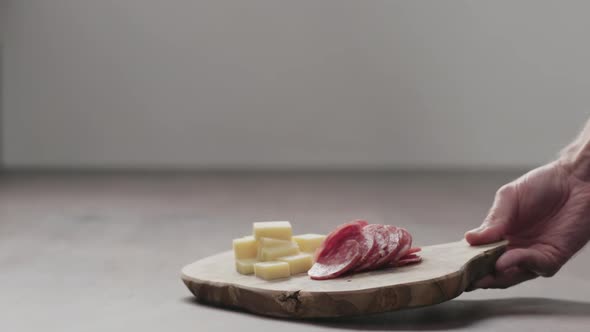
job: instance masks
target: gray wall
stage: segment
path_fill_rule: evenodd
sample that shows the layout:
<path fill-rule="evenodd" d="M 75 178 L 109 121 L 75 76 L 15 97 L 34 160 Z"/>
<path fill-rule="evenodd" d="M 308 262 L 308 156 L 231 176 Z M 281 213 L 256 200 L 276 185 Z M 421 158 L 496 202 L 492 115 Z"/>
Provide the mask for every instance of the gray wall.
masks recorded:
<path fill-rule="evenodd" d="M 3 155 L 3 108 L 4 104 L 3 99 L 3 77 L 4 79 L 3 70 L 3 57 L 4 33 L 5 17 L 7 10 L 7 1 L 3 0 L 0 0 L 0 172 L 4 168 Z"/>
<path fill-rule="evenodd" d="M 590 1 L 476 1 L 242 0 L 229 1 L 135 0 L 13 0 L 8 2 L 3 79 L 3 110 L 4 159 L 8 166 L 97 167 L 333 167 L 525 167 L 547 161 L 572 137 L 589 115 L 590 83 Z"/>

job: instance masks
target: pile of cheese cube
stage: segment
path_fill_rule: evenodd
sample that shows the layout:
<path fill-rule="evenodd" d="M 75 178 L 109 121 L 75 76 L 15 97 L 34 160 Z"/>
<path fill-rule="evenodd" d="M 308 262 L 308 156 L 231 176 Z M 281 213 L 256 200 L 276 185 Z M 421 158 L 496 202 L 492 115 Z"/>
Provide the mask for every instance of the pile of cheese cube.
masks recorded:
<path fill-rule="evenodd" d="M 325 236 L 317 234 L 308 234 L 292 236 L 292 227 L 288 221 L 271 221 L 267 222 L 255 222 L 253 226 L 253 235 L 232 240 L 237 272 L 247 275 L 252 274 L 266 280 L 270 280 L 289 277 L 296 274 L 307 272 L 313 264 L 314 251 L 324 242 Z"/>

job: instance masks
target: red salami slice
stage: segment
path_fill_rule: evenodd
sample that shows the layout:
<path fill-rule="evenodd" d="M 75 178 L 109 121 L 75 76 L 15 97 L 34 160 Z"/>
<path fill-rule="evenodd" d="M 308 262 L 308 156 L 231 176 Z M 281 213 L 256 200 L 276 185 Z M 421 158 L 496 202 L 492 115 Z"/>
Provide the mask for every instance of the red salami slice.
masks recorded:
<path fill-rule="evenodd" d="M 400 260 L 400 261 L 405 260 L 414 259 L 419 257 L 421 257 L 415 254 L 410 254 L 403 256 Z"/>
<path fill-rule="evenodd" d="M 411 254 L 403 257 L 398 261 L 394 263 L 395 268 L 396 267 L 400 267 L 406 265 L 417 263 L 422 261 L 422 258 L 419 256 L 415 254 Z"/>
<path fill-rule="evenodd" d="M 402 257 L 407 254 L 408 250 L 410 250 L 412 242 L 412 238 L 409 232 L 406 230 L 402 228 L 398 228 L 398 232 L 400 235 L 400 242 L 399 244 L 400 248 L 397 254 L 392 258 L 391 262 L 395 262 L 397 261 Z"/>
<path fill-rule="evenodd" d="M 359 268 L 366 265 L 370 257 L 372 257 L 377 250 L 377 243 L 375 239 L 375 229 L 374 225 L 368 225 L 363 227 L 362 232 L 363 237 L 360 241 L 364 242 L 361 248 L 361 257 L 357 263 L 356 267 L 354 269 L 355 271 L 359 271 Z"/>
<path fill-rule="evenodd" d="M 332 250 L 326 251 L 324 255 L 320 256 L 316 262 L 308 272 L 308 274 L 312 279 L 321 280 L 334 278 L 345 273 L 353 268 L 361 258 L 360 247 L 359 243 L 355 240 L 350 239 L 345 241 L 339 246 L 334 246 Z"/>
<path fill-rule="evenodd" d="M 358 219 L 353 221 L 352 222 L 352 223 L 356 223 L 362 226 L 363 226 L 363 227 L 368 225 L 368 222 L 364 220 L 360 219 Z"/>
<path fill-rule="evenodd" d="M 344 241 L 349 238 L 357 238 L 362 236 L 361 232 L 364 226 L 367 225 L 367 222 L 363 220 L 357 220 L 338 226 L 335 230 L 328 235 L 322 244 L 322 246 L 316 251 L 315 255 L 316 261 L 322 256 L 333 249 L 333 247 L 338 246 Z"/>
<path fill-rule="evenodd" d="M 402 234 L 397 227 L 389 225 L 384 226 L 387 232 L 387 247 L 384 256 L 375 263 L 371 268 L 376 269 L 386 265 L 390 262 L 393 261 L 396 256 L 401 249 L 400 242 Z"/>
<path fill-rule="evenodd" d="M 372 268 L 376 262 L 383 258 L 386 254 L 386 250 L 388 246 L 388 232 L 386 228 L 382 225 L 376 224 L 371 224 L 364 227 L 363 230 L 368 235 L 373 234 L 373 244 L 371 249 L 367 254 L 365 259 L 354 269 L 357 271 L 362 271 L 367 270 Z"/>
<path fill-rule="evenodd" d="M 357 267 L 364 263 L 369 255 L 373 250 L 375 246 L 374 235 L 373 231 L 370 229 L 366 229 L 369 226 L 364 226 L 361 232 L 361 236 L 357 236 L 357 241 L 359 242 L 360 248 L 361 257 L 357 263 Z"/>

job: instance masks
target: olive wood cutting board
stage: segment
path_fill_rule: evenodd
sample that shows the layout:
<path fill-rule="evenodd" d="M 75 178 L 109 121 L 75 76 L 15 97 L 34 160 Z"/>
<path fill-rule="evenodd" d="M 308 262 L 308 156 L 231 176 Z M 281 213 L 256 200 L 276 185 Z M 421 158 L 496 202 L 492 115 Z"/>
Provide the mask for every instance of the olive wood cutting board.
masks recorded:
<path fill-rule="evenodd" d="M 482 246 L 471 246 L 464 241 L 422 247 L 420 254 L 424 260 L 418 264 L 342 276 L 331 280 L 312 280 L 305 273 L 290 278 L 271 281 L 266 281 L 251 275 L 242 275 L 235 271 L 233 252 L 229 251 L 208 257 L 186 266 L 182 269 L 181 278 L 199 302 L 242 309 L 253 313 L 275 317 L 306 318 L 335 317 L 368 314 L 436 304 L 455 298 L 463 292 L 471 282 L 493 271 L 495 262 L 505 248 L 506 241 Z"/>

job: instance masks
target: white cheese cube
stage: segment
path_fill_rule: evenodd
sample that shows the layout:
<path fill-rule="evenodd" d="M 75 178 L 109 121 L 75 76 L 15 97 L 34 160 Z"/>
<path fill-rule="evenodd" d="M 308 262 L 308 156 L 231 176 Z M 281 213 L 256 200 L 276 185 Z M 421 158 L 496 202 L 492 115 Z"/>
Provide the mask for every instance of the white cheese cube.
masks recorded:
<path fill-rule="evenodd" d="M 249 275 L 254 273 L 254 264 L 258 262 L 256 259 L 239 259 L 235 261 L 236 269 L 240 274 Z"/>
<path fill-rule="evenodd" d="M 290 222 L 286 221 L 271 221 L 267 222 L 255 222 L 253 225 L 253 236 L 257 239 L 264 237 L 276 239 L 291 240 L 292 234 L 292 228 Z"/>
<path fill-rule="evenodd" d="M 300 235 L 293 236 L 292 240 L 296 242 L 302 252 L 313 253 L 321 246 L 326 237 L 325 235 L 315 234 L 304 234 Z"/>
<path fill-rule="evenodd" d="M 297 244 L 293 242 L 288 242 L 288 245 L 272 247 L 260 247 L 258 254 L 258 260 L 263 261 L 273 261 L 280 257 L 289 256 L 297 254 L 300 252 Z"/>
<path fill-rule="evenodd" d="M 259 241 L 259 248 L 272 247 L 290 246 L 294 242 L 287 240 L 283 240 L 265 237 L 261 237 L 258 241 Z"/>
<path fill-rule="evenodd" d="M 312 255 L 308 253 L 302 253 L 295 255 L 278 258 L 278 260 L 284 262 L 288 263 L 290 267 L 290 271 L 291 275 L 293 275 L 301 273 L 305 273 L 312 267 L 313 263 Z"/>
<path fill-rule="evenodd" d="M 272 280 L 281 278 L 285 278 L 290 276 L 290 268 L 288 263 L 282 262 L 273 261 L 271 262 L 263 262 L 255 263 L 254 266 L 255 275 L 260 278 L 267 280 Z"/>
<path fill-rule="evenodd" d="M 257 257 L 258 248 L 258 244 L 254 236 L 246 236 L 246 237 L 234 239 L 232 243 L 235 259 L 249 259 Z"/>

